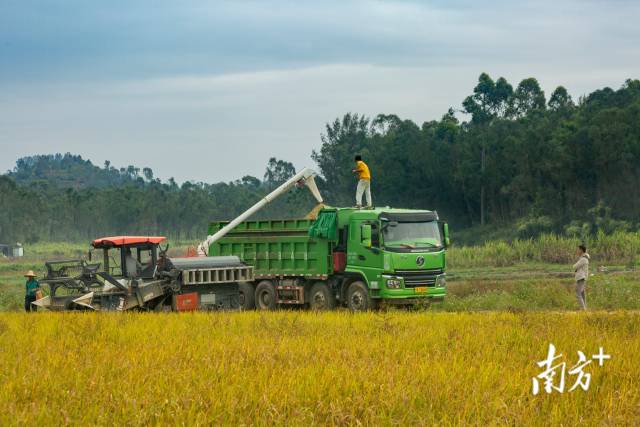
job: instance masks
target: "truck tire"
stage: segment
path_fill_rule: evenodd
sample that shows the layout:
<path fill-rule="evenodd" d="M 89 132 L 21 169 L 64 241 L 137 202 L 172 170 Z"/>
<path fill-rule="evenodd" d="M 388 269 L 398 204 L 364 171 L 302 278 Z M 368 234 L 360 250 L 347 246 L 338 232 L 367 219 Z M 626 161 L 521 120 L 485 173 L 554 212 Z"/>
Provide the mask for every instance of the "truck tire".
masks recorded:
<path fill-rule="evenodd" d="M 239 282 L 239 304 L 241 310 L 251 310 L 255 309 L 255 290 L 253 286 L 249 283 L 245 282 Z"/>
<path fill-rule="evenodd" d="M 347 307 L 354 312 L 371 310 L 377 308 L 377 301 L 370 298 L 367 286 L 361 281 L 355 281 L 348 286 L 347 293 Z"/>
<path fill-rule="evenodd" d="M 258 283 L 256 287 L 255 294 L 255 305 L 258 310 L 274 310 L 277 304 L 275 288 L 271 282 L 267 280 L 265 280 Z"/>
<path fill-rule="evenodd" d="M 327 283 L 321 281 L 315 283 L 311 288 L 309 295 L 309 305 L 312 310 L 316 310 L 320 311 L 325 310 L 330 310 L 334 309 L 336 304 L 335 297 Z"/>

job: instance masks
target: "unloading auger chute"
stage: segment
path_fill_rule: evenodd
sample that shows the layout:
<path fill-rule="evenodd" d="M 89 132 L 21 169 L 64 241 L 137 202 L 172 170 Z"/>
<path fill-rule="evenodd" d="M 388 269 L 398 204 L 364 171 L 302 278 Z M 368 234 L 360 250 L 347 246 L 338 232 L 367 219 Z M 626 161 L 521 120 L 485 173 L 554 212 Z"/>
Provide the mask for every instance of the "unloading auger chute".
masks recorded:
<path fill-rule="evenodd" d="M 269 203 L 295 186 L 306 186 L 319 204 L 324 202 L 315 182 L 316 172 L 309 168 L 303 168 L 303 169 L 251 207 L 218 231 L 200 243 L 197 249 L 198 256 L 207 256 L 210 245 L 214 243 L 225 235 L 239 224 L 261 209 Z"/>

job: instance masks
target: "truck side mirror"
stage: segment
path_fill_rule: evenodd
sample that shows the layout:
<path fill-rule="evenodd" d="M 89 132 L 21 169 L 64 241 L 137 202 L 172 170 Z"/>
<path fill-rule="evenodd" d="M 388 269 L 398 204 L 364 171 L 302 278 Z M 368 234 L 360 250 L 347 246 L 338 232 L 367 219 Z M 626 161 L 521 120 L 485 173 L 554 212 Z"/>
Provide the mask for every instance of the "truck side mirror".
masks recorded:
<path fill-rule="evenodd" d="M 372 229 L 371 224 L 363 224 L 361 227 L 361 240 L 362 244 L 366 247 L 371 247 L 372 245 Z"/>
<path fill-rule="evenodd" d="M 443 225 L 443 231 L 444 243 L 445 247 L 449 247 L 450 245 L 450 239 L 449 234 L 448 223 L 444 222 Z"/>

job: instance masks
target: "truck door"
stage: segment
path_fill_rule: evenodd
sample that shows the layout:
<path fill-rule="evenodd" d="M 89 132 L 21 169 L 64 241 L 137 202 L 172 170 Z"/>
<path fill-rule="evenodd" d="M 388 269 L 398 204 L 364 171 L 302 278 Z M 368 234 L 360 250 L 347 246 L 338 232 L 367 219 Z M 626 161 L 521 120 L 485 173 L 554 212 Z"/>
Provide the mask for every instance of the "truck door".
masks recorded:
<path fill-rule="evenodd" d="M 358 220 L 350 222 L 349 231 L 349 238 L 347 248 L 347 271 L 360 272 L 366 276 L 370 289 L 379 289 L 382 269 L 383 265 L 383 256 L 380 247 L 380 227 L 377 221 Z"/>

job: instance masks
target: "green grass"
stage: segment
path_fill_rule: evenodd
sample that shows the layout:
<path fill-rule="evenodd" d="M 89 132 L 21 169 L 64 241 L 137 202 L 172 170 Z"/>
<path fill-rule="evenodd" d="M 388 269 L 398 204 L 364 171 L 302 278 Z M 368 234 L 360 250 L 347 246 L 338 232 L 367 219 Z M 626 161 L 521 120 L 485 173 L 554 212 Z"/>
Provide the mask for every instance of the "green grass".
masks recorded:
<path fill-rule="evenodd" d="M 475 311 L 496 310 L 519 311 L 568 310 L 578 310 L 573 279 L 569 278 L 535 275 L 526 279 L 526 273 L 516 279 L 500 276 L 487 276 L 477 279 L 468 278 L 450 281 L 447 296 L 442 303 L 430 305 L 429 309 L 437 311 Z M 623 309 L 636 310 L 640 309 L 640 274 L 635 272 L 598 274 L 591 277 L 587 286 L 587 305 L 590 310 L 612 310 Z"/>
<path fill-rule="evenodd" d="M 77 257 L 86 256 L 90 247 L 88 242 L 84 243 L 64 242 L 40 242 L 32 245 L 25 245 L 24 250 L 26 258 L 32 259 L 36 259 L 64 257 Z"/>
<path fill-rule="evenodd" d="M 638 255 L 640 251 L 640 233 L 617 232 L 609 235 L 601 233 L 583 242 L 581 239 L 548 234 L 534 239 L 517 239 L 510 242 L 504 241 L 492 241 L 476 246 L 454 246 L 450 248 L 448 255 L 449 267 L 453 269 L 477 267 L 503 267 L 526 263 L 572 264 L 575 260 L 576 247 L 582 243 L 586 244 L 591 255 L 593 265 L 614 264 L 620 264 L 632 267 L 636 265 Z"/>

